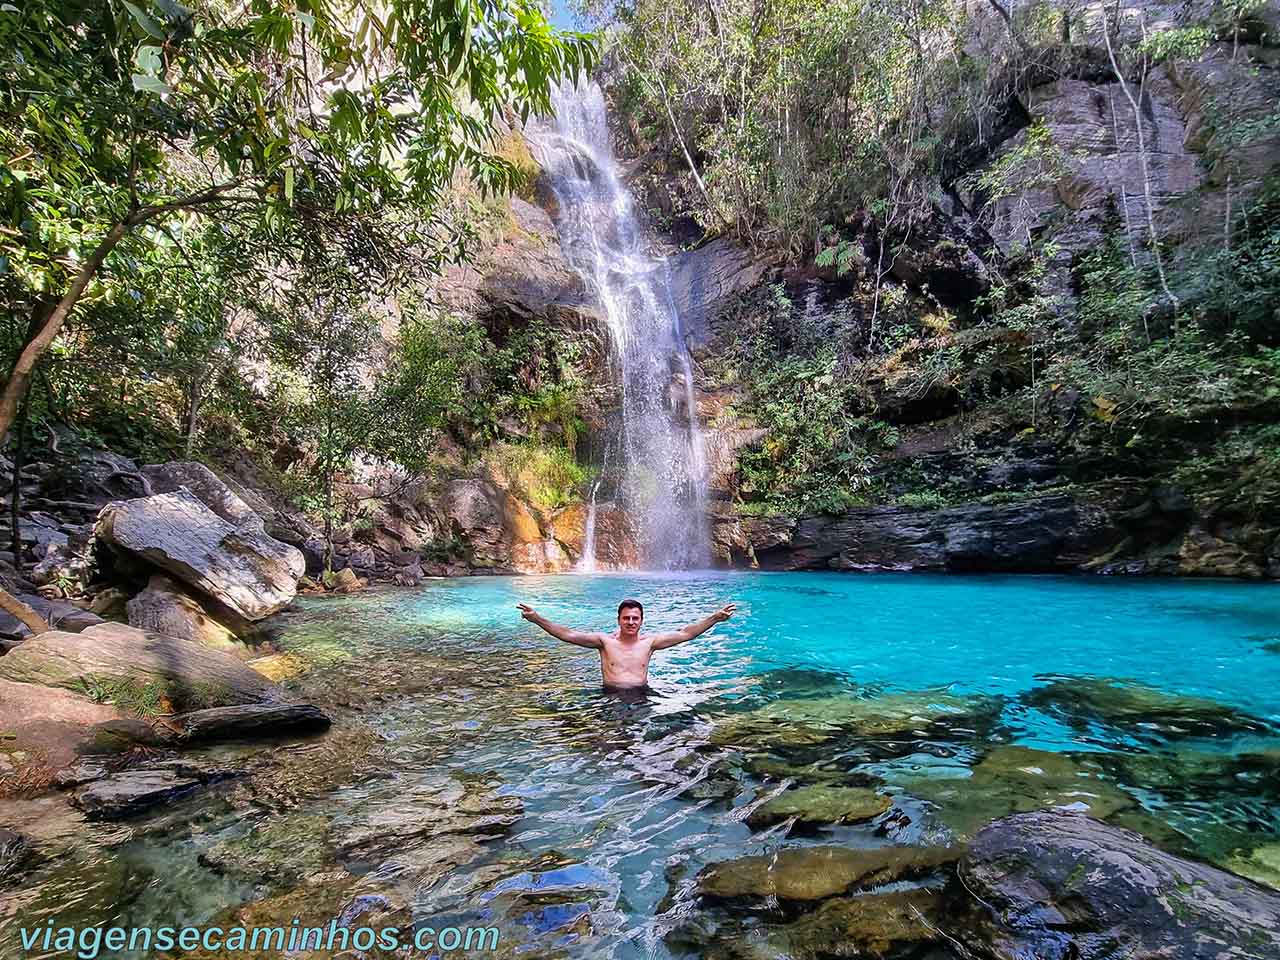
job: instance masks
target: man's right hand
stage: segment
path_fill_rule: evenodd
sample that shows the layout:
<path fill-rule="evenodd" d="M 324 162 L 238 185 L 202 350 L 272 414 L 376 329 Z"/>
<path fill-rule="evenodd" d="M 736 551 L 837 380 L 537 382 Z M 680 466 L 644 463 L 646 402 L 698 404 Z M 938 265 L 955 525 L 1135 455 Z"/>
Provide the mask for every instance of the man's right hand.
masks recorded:
<path fill-rule="evenodd" d="M 522 617 L 526 620 L 533 622 L 538 619 L 538 615 L 534 609 L 525 604 L 516 604 L 521 613 Z"/>

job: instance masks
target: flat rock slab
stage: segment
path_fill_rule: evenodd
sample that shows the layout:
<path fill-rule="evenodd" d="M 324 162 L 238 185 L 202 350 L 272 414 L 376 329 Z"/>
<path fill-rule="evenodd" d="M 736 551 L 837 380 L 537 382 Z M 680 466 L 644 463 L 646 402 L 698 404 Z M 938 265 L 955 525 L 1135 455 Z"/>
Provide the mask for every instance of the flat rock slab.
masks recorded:
<path fill-rule="evenodd" d="M 329 728 L 331 720 L 321 709 L 309 704 L 291 704 L 264 703 L 219 707 L 189 712 L 173 718 L 175 723 L 181 727 L 187 740 L 214 740 L 241 739 L 320 732 Z"/>
<path fill-rule="evenodd" d="M 231 525 L 185 488 L 174 492 L 113 503 L 101 511 L 96 528 L 98 536 L 113 546 L 143 558 L 222 603 L 249 620 L 259 620 L 280 610 L 294 599 L 298 579 L 305 573 L 305 561 L 300 550 L 251 529 Z"/>
<path fill-rule="evenodd" d="M 1034 957 L 1038 960 L 1111 960 L 1121 957 L 1179 960 L 1273 960 L 1280 957 L 1280 895 L 1232 873 L 1157 850 L 1138 834 L 1080 815 L 1038 811 L 997 820 L 979 833 L 961 861 L 958 875 L 974 901 L 972 911 L 955 925 L 954 933 L 985 957 Z"/>
<path fill-rule="evenodd" d="M 206 785 L 227 779 L 233 775 L 223 771 L 202 771 L 179 765 L 164 768 L 132 770 L 119 773 L 91 782 L 77 790 L 72 797 L 72 803 L 83 811 L 90 820 L 118 820 L 130 818 L 185 797 Z"/>
<path fill-rule="evenodd" d="M 131 698 L 165 697 L 178 709 L 230 705 L 280 700 L 276 686 L 232 655 L 188 641 L 149 633 L 119 624 L 105 623 L 76 634 L 53 630 L 25 642 L 0 659 L 0 679 L 82 692 L 90 691 L 115 700 L 118 707 Z"/>

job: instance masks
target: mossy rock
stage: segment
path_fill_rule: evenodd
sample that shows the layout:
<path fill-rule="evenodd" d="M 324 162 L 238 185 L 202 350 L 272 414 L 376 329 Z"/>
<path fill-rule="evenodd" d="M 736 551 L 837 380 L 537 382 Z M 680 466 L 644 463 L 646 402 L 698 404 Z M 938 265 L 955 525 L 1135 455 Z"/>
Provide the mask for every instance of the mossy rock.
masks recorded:
<path fill-rule="evenodd" d="M 887 893 L 838 898 L 826 901 L 816 911 L 801 918 L 770 938 L 770 942 L 784 948 L 784 956 L 800 960 L 834 957 L 883 958 L 905 949 L 916 949 L 940 939 L 938 922 L 942 901 L 940 893 L 924 888 Z"/>
<path fill-rule="evenodd" d="M 328 832 L 330 820 L 326 816 L 310 814 L 283 814 L 254 825 L 243 835 L 219 842 L 199 856 L 200 863 L 219 873 L 245 880 L 255 885 L 263 884 L 281 888 L 295 885 L 332 862 Z"/>
<path fill-rule="evenodd" d="M 1247 853 L 1243 853 L 1223 861 L 1221 865 L 1232 872 L 1274 889 L 1280 890 L 1280 843 L 1271 843 L 1259 847 Z"/>
<path fill-rule="evenodd" d="M 964 733 L 975 733 L 1000 715 L 1001 701 L 988 697 L 966 697 L 943 692 L 920 691 L 890 694 L 870 699 L 848 695 L 776 700 L 749 712 L 730 714 L 718 721 L 711 735 L 713 743 L 744 745 L 807 746 L 821 744 L 842 736 L 869 738 L 927 735 L 945 735 L 956 728 L 964 728 Z"/>
<path fill-rule="evenodd" d="M 903 784 L 910 794 L 937 805 L 937 817 L 962 837 L 970 837 L 991 821 L 1010 814 L 1046 809 L 1064 809 L 1087 813 L 1095 818 L 1104 819 L 1136 803 L 1132 797 L 1067 755 L 1019 746 L 1000 746 L 972 769 L 971 776 L 963 778 L 929 778 L 910 781 Z"/>
<path fill-rule="evenodd" d="M 754 827 L 771 824 L 794 817 L 801 823 L 811 824 L 864 822 L 873 819 L 892 807 L 892 798 L 869 788 L 835 786 L 820 784 L 785 791 L 754 810 L 748 817 L 748 824 Z"/>
<path fill-rule="evenodd" d="M 957 861 L 961 851 L 954 848 L 883 847 L 865 849 L 825 846 L 787 849 L 767 856 L 750 856 L 709 865 L 698 874 L 695 884 L 698 894 L 709 899 L 755 902 L 791 901 L 796 902 L 818 901 L 854 890 L 922 876 Z"/>
<path fill-rule="evenodd" d="M 184 710 L 276 700 L 281 696 L 274 684 L 230 654 L 186 640 L 163 636 L 115 623 L 103 623 L 76 634 L 53 630 L 27 641 L 0 659 L 0 679 L 72 690 L 102 702 L 113 700 L 136 715 L 146 716 L 171 709 Z"/>
<path fill-rule="evenodd" d="M 1032 689 L 1021 696 L 1024 702 L 1060 718 L 1074 728 L 1087 731 L 1094 724 L 1113 728 L 1119 736 L 1147 740 L 1164 740 L 1181 737 L 1211 738 L 1247 734 L 1266 734 L 1276 732 L 1268 721 L 1210 699 L 1166 692 L 1141 683 L 1112 679 L 1055 677 L 1045 686 Z"/>

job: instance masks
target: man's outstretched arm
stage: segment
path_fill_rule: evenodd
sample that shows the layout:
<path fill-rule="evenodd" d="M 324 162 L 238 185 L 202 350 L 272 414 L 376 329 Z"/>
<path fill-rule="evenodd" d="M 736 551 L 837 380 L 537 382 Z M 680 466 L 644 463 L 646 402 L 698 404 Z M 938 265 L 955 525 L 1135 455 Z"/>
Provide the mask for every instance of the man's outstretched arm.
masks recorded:
<path fill-rule="evenodd" d="M 736 604 L 731 603 L 702 620 L 687 626 L 677 631 L 659 634 L 654 638 L 652 649 L 665 649 L 693 639 L 710 629 L 716 624 L 728 620 L 736 610 Z"/>
<path fill-rule="evenodd" d="M 599 633 L 580 631 L 551 622 L 525 604 L 517 604 L 523 618 L 533 623 L 557 639 L 583 647 L 598 649 L 603 645 Z"/>

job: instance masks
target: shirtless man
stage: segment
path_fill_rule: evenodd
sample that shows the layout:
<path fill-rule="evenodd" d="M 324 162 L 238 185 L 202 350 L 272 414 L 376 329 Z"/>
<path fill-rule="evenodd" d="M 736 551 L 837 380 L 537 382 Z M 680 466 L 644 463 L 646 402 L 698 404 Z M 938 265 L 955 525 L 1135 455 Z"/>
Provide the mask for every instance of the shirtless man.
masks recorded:
<path fill-rule="evenodd" d="M 643 608 L 640 602 L 629 599 L 623 601 L 618 608 L 618 629 L 616 633 L 584 632 L 550 622 L 526 604 L 517 604 L 522 616 L 556 638 L 566 642 L 600 651 L 603 683 L 608 688 L 641 688 L 647 686 L 647 670 L 652 653 L 691 640 L 732 616 L 737 605 L 731 603 L 703 619 L 675 631 L 642 636 L 639 631 L 643 621 Z"/>

